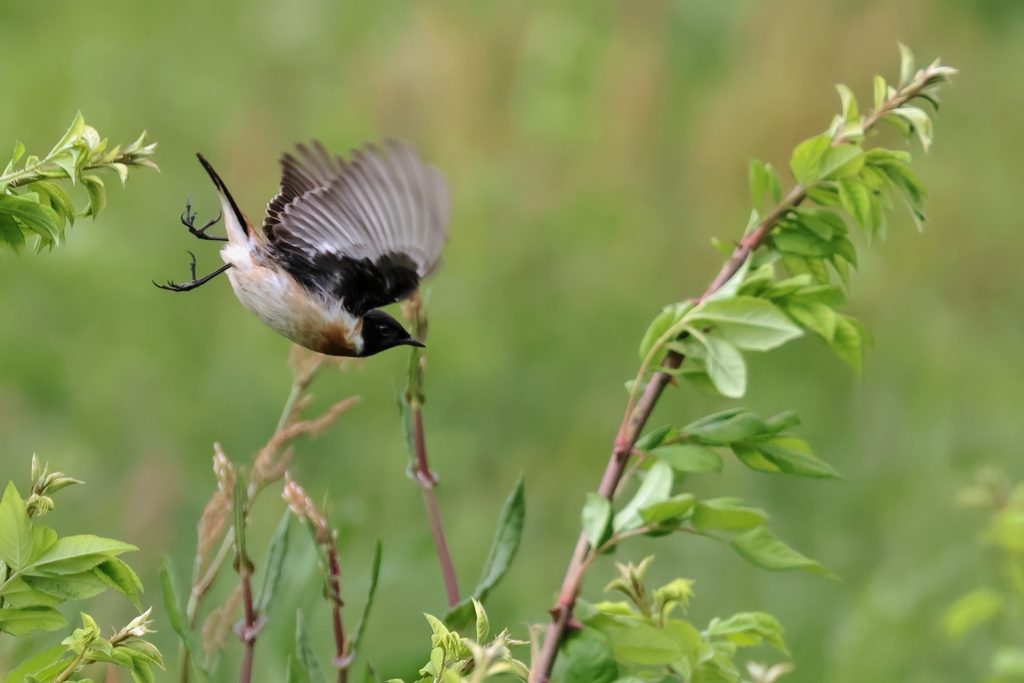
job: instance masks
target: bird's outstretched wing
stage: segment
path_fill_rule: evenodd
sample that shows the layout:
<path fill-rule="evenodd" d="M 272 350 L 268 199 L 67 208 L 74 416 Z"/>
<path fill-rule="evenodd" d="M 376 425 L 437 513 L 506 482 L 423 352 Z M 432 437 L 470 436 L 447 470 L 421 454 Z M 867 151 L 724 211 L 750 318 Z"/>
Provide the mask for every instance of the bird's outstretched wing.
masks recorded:
<path fill-rule="evenodd" d="M 449 203 L 446 181 L 439 170 L 423 162 L 410 143 L 389 140 L 380 145 L 369 144 L 353 152 L 352 161 L 330 156 L 319 142 L 297 146 L 297 157 L 286 153 L 282 158 L 283 174 L 279 193 L 269 204 L 262 228 L 285 269 L 308 289 L 341 300 L 345 308 L 359 317 L 369 310 L 401 300 L 415 291 L 420 279 L 431 273 L 439 264 L 441 251 L 448 237 Z"/>

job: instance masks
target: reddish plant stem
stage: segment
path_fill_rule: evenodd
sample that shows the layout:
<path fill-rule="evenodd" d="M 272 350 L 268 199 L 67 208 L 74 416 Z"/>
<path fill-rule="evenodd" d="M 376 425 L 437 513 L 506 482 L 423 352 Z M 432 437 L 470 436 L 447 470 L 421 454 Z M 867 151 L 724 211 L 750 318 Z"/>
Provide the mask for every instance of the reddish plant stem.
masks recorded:
<path fill-rule="evenodd" d="M 435 490 L 437 480 L 430 468 L 426 448 L 421 405 L 415 401 L 410 401 L 409 407 L 412 412 L 413 430 L 415 453 L 415 475 L 422 492 L 430 528 L 437 554 L 445 587 L 449 607 L 454 607 L 461 601 L 456 575 L 447 543 Z"/>
<path fill-rule="evenodd" d="M 580 590 L 583 575 L 589 564 L 587 560 L 590 547 L 585 535 L 581 532 L 555 606 L 549 611 L 553 619 L 548 627 L 538 660 L 531 667 L 529 683 L 547 683 Z M 598 492 L 611 501 L 614 497 L 634 445 L 666 385 L 672 380 L 672 374 L 658 371 L 654 373 L 636 406 L 627 411 L 615 441 L 612 453 Z M 760 224 L 758 228 L 746 235 L 736 247 L 729 259 L 698 301 L 703 302 L 735 275 L 753 252 L 763 243 L 768 234 L 786 214 L 805 200 L 807 188 L 797 185 Z M 933 82 L 930 71 L 915 81 L 892 96 L 878 109 L 864 119 L 862 129 L 866 131 L 895 109 L 914 99 Z M 678 368 L 684 358 L 676 352 L 668 352 L 661 366 L 670 371 Z"/>
<path fill-rule="evenodd" d="M 585 535 L 581 532 L 555 606 L 550 610 L 552 621 L 548 628 L 538 661 L 531 670 L 529 683 L 546 683 L 550 674 L 580 591 L 583 576 L 588 566 L 587 559 L 590 547 Z M 615 440 L 614 447 L 597 493 L 612 500 L 621 481 L 633 447 L 664 389 L 672 379 L 670 372 L 659 372 L 654 373 L 635 407 L 625 415 Z M 704 301 L 727 282 L 739 269 L 751 254 L 763 241 L 769 232 L 788 211 L 802 202 L 807 197 L 804 188 L 797 186 L 764 220 L 757 229 L 745 236 L 699 301 Z M 681 354 L 669 352 L 662 364 L 663 368 L 670 371 L 678 368 L 684 358 Z"/>
<path fill-rule="evenodd" d="M 335 643 L 335 651 L 334 663 L 338 668 L 338 683 L 347 683 L 349 663 L 346 659 L 345 650 L 346 643 L 341 611 L 344 604 L 341 595 L 341 569 L 336 546 L 332 544 L 327 550 L 329 569 L 329 580 L 332 608 L 332 620 Z"/>
<path fill-rule="evenodd" d="M 240 671 L 240 683 L 251 683 L 253 667 L 254 647 L 257 634 L 255 610 L 254 610 L 250 577 L 251 573 L 243 561 L 240 571 L 243 593 L 244 615 L 244 629 L 241 635 L 244 645 L 243 659 Z"/>

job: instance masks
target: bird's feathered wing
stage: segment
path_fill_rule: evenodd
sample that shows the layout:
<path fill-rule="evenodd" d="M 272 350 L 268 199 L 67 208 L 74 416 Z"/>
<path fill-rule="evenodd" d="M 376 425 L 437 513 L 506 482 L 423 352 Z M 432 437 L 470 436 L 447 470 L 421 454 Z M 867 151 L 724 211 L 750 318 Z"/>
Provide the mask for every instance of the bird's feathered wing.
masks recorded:
<path fill-rule="evenodd" d="M 269 204 L 263 227 L 272 248 L 285 268 L 307 289 L 340 300 L 345 308 L 359 317 L 369 310 L 404 299 L 438 266 L 443 246 L 448 238 L 449 200 L 445 178 L 439 170 L 423 162 L 410 143 L 388 140 L 379 146 L 370 144 L 354 151 L 351 161 L 329 155 L 319 142 L 297 146 L 297 157 L 286 153 L 282 158 L 283 173 L 279 193 Z"/>

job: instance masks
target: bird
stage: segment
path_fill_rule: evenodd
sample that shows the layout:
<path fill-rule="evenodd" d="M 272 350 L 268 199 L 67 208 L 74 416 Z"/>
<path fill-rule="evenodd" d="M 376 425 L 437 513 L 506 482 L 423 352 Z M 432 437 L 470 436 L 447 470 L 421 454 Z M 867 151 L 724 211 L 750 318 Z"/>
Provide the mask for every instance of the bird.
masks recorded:
<path fill-rule="evenodd" d="M 411 143 L 390 139 L 379 144 L 368 143 L 353 151 L 349 160 L 329 154 L 320 141 L 296 145 L 294 154 L 286 152 L 281 158 L 282 175 L 278 192 L 268 204 L 261 228 L 255 228 L 241 211 L 221 178 L 203 154 L 196 155 L 218 191 L 221 214 L 197 228 L 190 198 L 180 221 L 199 239 L 227 242 L 220 254 L 225 265 L 197 280 L 195 255 L 191 253 L 191 282 L 156 284 L 160 288 L 176 292 L 191 291 L 225 272 L 239 301 L 265 325 L 299 345 L 320 353 L 335 356 L 367 357 L 401 345 L 424 347 L 398 320 L 379 308 L 405 299 L 417 290 L 421 280 L 436 270 L 449 235 L 450 204 L 446 178 L 439 169 L 423 161 Z M 227 237 L 206 234 L 223 217 Z"/>

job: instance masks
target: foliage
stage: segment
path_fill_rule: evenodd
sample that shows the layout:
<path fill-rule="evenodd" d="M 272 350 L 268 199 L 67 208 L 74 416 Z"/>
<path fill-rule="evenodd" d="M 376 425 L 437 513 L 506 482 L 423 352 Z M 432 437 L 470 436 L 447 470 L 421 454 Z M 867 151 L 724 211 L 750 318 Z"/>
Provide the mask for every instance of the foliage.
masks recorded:
<path fill-rule="evenodd" d="M 135 549 L 132 545 L 91 535 L 59 536 L 53 529 L 38 522 L 39 518 L 54 507 L 52 494 L 70 485 L 83 483 L 59 472 L 52 472 L 33 455 L 30 494 L 27 500 L 22 499 L 14 483 L 9 483 L 0 502 L 0 575 L 4 580 L 0 587 L 0 632 L 20 637 L 36 630 L 53 631 L 65 627 L 68 621 L 55 607 L 67 601 L 87 599 L 112 589 L 127 597 L 138 607 L 142 585 L 135 572 L 117 556 Z M 58 683 L 72 679 L 82 667 L 95 663 L 106 663 L 127 669 L 136 683 L 148 683 L 153 680 L 152 667 L 164 668 L 159 650 L 145 639 L 151 623 L 148 610 L 108 638 L 103 638 L 95 621 L 88 614 L 81 613 L 82 625 L 59 644 L 36 653 L 8 674 L 5 683 Z"/>
<path fill-rule="evenodd" d="M 31 154 L 18 166 L 26 149 L 19 141 L 15 145 L 12 158 L 0 178 L 0 246 L 17 253 L 26 244 L 26 239 L 36 235 L 35 252 L 52 248 L 63 241 L 66 226 L 73 226 L 76 217 L 91 216 L 94 220 L 107 203 L 104 180 L 93 172 L 103 170 L 115 172 L 123 185 L 127 181 L 131 167 L 146 166 L 159 170 L 151 159 L 157 143 L 147 143 L 145 131 L 131 144 L 123 148 L 119 145 L 107 150 L 107 139 L 102 139 L 95 129 L 86 124 L 80 112 L 66 133 L 48 154 L 41 158 Z M 81 183 L 88 195 L 88 206 L 77 212 L 70 196 L 58 182 L 69 179 L 73 185 Z"/>
<path fill-rule="evenodd" d="M 964 595 L 948 607 L 943 621 L 947 636 L 959 642 L 971 631 L 986 624 L 1000 620 L 1019 629 L 1024 613 L 1024 484 L 1010 485 L 1004 473 L 992 468 L 987 468 L 978 473 L 977 483 L 961 492 L 960 501 L 965 505 L 987 509 L 991 515 L 981 534 L 981 543 L 996 550 L 999 581 L 999 588 L 980 587 Z M 1024 674 L 1024 648 L 1008 643 L 993 653 L 990 662 L 990 671 L 994 681 L 1019 680 Z"/>
<path fill-rule="evenodd" d="M 863 146 L 878 121 L 889 123 L 906 138 L 916 134 L 926 151 L 932 140 L 932 121 L 918 100 L 938 104 L 937 88 L 956 72 L 937 61 L 917 71 L 910 50 L 901 44 L 900 78 L 895 87 L 876 76 L 873 112 L 861 115 L 854 94 L 844 85 L 837 86 L 842 108 L 826 131 L 797 145 L 789 162 L 795 185 L 784 195 L 780 178 L 771 166 L 751 159 L 748 179 L 753 208 L 745 235 L 736 248 L 723 249 L 729 260 L 702 298 L 667 305 L 646 330 L 638 350 L 641 364 L 637 377 L 626 384 L 630 397 L 609 467 L 599 491 L 589 494 L 582 512 L 583 538 L 565 579 L 540 658 L 532 663 L 530 683 L 542 683 L 551 672 L 584 573 L 598 555 L 613 552 L 621 541 L 635 535 L 664 536 L 678 531 L 726 542 L 747 562 L 771 572 L 798 569 L 830 575 L 820 564 L 789 547 L 766 526 L 768 514 L 731 497 L 700 501 L 680 487 L 687 474 L 721 471 L 722 457 L 715 449 L 727 447 L 746 467 L 761 472 L 815 478 L 835 478 L 837 471 L 816 456 L 805 441 L 787 431 L 800 423 L 791 411 L 766 419 L 738 407 L 678 426 L 669 424 L 637 437 L 669 377 L 682 378 L 704 392 L 738 400 L 747 392 L 747 370 L 743 352 L 773 350 L 810 330 L 859 373 L 871 336 L 858 321 L 835 310 L 846 301 L 851 269 L 858 266 L 857 250 L 849 236 L 848 221 L 860 227 L 869 238 L 886 234 L 886 214 L 901 196 L 920 223 L 926 190 L 909 167 L 909 153 Z M 640 615 L 627 605 L 603 603 L 595 608 L 603 626 L 615 625 L 608 636 L 608 681 L 617 668 L 639 664 L 657 665 L 686 681 L 739 681 L 739 670 L 724 656 L 735 651 L 735 640 L 715 641 L 715 622 L 701 635 L 685 620 L 665 621 L 647 599 L 641 582 L 649 559 L 637 567 L 619 565 L 624 578 L 613 585 L 629 595 Z M 575 682 L 571 637 L 563 645 L 571 664 L 553 679 Z M 640 479 L 634 494 L 615 511 L 613 504 L 630 478 Z M 688 599 L 688 583 L 680 578 L 672 586 Z M 749 617 L 761 624 L 775 623 L 772 616 Z M 784 652 L 781 642 L 763 635 Z M 592 644 L 584 658 L 593 660 Z"/>

